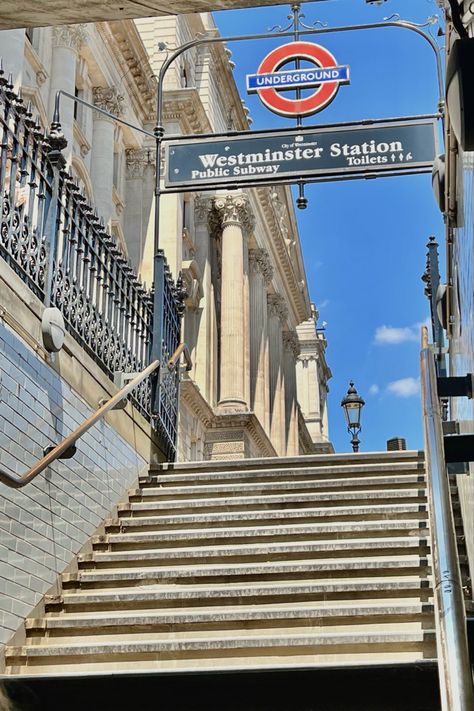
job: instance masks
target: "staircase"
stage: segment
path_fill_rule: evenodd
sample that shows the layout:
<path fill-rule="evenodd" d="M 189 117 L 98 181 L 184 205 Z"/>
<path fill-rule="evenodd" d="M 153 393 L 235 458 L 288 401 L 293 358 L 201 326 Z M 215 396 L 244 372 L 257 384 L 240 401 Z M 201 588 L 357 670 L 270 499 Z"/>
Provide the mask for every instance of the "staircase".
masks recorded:
<path fill-rule="evenodd" d="M 129 492 L 128 501 L 118 506 L 118 517 L 105 522 L 105 533 L 93 537 L 91 552 L 79 556 L 77 571 L 63 575 L 61 595 L 45 600 L 44 614 L 26 621 L 25 644 L 6 648 L 7 676 L 75 675 L 308 669 L 432 664 L 436 656 L 432 599 L 427 497 L 422 455 L 417 452 L 389 452 L 357 455 L 324 455 L 287 459 L 192 463 L 154 469 Z"/>

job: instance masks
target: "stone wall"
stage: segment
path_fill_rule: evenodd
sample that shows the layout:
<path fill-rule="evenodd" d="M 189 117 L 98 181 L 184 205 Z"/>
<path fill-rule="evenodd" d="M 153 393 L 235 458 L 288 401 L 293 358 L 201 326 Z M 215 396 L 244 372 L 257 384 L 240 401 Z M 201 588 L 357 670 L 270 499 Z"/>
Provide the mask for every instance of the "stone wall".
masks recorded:
<path fill-rule="evenodd" d="M 77 444 L 77 452 L 72 459 L 58 461 L 21 490 L 14 490 L 0 483 L 0 643 L 6 643 L 69 564 L 128 489 L 147 468 L 148 461 L 161 458 L 153 444 L 149 424 L 128 404 L 125 410 L 113 412 L 90 430 Z M 4 262 L 0 259 L 0 292 L 3 298 L 0 313 L 0 462 L 3 470 L 19 476 L 41 458 L 45 446 L 57 443 L 80 424 L 97 408 L 99 400 L 113 395 L 118 390 L 97 365 L 68 334 L 62 352 L 49 356 L 43 348 L 40 332 L 41 303 Z"/>

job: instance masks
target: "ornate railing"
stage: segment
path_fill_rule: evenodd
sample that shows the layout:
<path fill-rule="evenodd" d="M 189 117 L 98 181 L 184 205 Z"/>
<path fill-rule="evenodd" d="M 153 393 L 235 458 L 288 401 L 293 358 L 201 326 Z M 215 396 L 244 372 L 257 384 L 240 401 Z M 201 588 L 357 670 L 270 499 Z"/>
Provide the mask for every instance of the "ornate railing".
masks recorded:
<path fill-rule="evenodd" d="M 0 202 L 1 214 L 0 255 L 46 306 L 55 306 L 61 311 L 68 331 L 110 377 L 116 372 L 135 372 L 143 370 L 150 361 L 152 348 L 161 363 L 159 380 L 152 386 L 148 378 L 130 396 L 136 407 L 154 426 L 162 449 L 170 460 L 174 459 L 177 433 L 178 369 L 168 370 L 167 362 L 180 343 L 180 316 L 182 312 L 181 284 L 175 284 L 162 252 L 155 256 L 154 292 L 148 292 L 70 175 L 64 170 L 65 162 L 61 152 L 66 144 L 58 123 L 54 121 L 48 134 L 44 133 L 2 72 L 0 67 Z"/>

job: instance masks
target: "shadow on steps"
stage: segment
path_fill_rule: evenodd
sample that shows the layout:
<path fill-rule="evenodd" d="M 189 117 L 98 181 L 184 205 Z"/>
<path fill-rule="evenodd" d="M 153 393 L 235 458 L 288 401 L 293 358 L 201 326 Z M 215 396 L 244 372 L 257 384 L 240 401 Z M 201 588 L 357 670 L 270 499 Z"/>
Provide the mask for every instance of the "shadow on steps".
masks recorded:
<path fill-rule="evenodd" d="M 8 689 L 17 711 L 123 711 L 268 711 L 440 711 L 437 669 L 433 664 L 416 667 L 409 665 L 398 667 L 266 672 L 143 676 L 95 677 L 27 680 L 8 682 Z"/>

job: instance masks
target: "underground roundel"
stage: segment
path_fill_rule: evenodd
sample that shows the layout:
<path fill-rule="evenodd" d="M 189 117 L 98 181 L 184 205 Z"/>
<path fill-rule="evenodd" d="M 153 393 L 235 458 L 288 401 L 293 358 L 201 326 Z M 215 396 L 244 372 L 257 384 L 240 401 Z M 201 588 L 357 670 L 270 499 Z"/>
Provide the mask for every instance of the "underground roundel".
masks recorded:
<path fill-rule="evenodd" d="M 321 111 L 334 99 L 341 84 L 348 84 L 350 80 L 348 65 L 338 66 L 336 59 L 325 47 L 308 42 L 296 41 L 277 47 L 264 58 L 255 74 L 247 76 L 247 92 L 258 93 L 260 100 L 274 113 L 284 116 L 307 116 Z M 285 65 L 296 60 L 306 60 L 315 66 L 284 71 L 280 69 Z M 308 96 L 297 98 L 288 98 L 285 93 L 293 89 L 307 89 L 313 87 L 314 91 Z"/>

